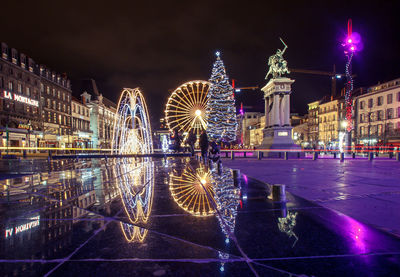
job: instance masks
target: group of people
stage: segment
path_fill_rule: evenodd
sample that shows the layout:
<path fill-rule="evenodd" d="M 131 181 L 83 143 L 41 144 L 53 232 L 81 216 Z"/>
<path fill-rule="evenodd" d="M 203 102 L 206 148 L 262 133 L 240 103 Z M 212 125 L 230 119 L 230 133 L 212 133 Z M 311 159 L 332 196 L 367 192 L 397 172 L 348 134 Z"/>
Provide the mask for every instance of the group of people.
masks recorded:
<path fill-rule="evenodd" d="M 199 145 L 201 152 L 201 156 L 204 162 L 208 158 L 214 162 L 218 162 L 220 158 L 220 148 L 219 144 L 215 141 L 209 142 L 207 134 L 205 130 L 202 130 L 199 139 Z M 176 129 L 173 136 L 171 136 L 172 145 L 173 149 L 170 149 L 176 152 L 181 152 L 182 150 L 181 144 L 183 139 L 181 133 Z M 197 136 L 193 130 L 191 130 L 188 135 L 186 142 L 189 147 L 189 149 L 193 157 L 195 152 L 195 145 L 197 141 Z"/>

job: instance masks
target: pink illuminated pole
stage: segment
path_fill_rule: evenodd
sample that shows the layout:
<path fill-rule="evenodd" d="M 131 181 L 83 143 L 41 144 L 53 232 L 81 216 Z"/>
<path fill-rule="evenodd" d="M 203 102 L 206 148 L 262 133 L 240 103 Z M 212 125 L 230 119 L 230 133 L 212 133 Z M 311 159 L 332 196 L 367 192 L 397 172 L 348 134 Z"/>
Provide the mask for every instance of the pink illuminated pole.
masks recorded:
<path fill-rule="evenodd" d="M 351 97 L 353 89 L 353 83 L 351 63 L 356 47 L 353 40 L 352 35 L 352 22 L 350 18 L 348 21 L 348 34 L 346 40 L 345 47 L 346 45 L 345 52 L 344 50 L 347 60 L 347 62 L 345 67 L 346 81 L 346 91 L 345 96 L 346 110 L 347 132 L 351 132 L 353 128 L 352 115 L 352 97 Z"/>
<path fill-rule="evenodd" d="M 345 93 L 346 115 L 346 129 L 347 145 L 351 145 L 350 135 L 353 128 L 353 122 L 352 115 L 353 109 L 352 104 L 353 106 L 352 96 L 353 86 L 352 67 L 351 65 L 354 54 L 356 51 L 360 50 L 361 46 L 361 39 L 358 33 L 352 33 L 352 21 L 350 18 L 348 21 L 347 36 L 343 44 L 341 45 L 345 47 L 344 52 L 347 60 L 345 68 L 346 80 Z"/>

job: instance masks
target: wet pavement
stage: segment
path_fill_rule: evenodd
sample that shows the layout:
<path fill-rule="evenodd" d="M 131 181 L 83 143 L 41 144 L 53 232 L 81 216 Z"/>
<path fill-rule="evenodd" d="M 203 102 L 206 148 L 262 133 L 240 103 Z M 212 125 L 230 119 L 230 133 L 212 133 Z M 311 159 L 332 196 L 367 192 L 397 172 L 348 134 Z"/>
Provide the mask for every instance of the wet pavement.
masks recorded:
<path fill-rule="evenodd" d="M 235 181 L 231 169 L 225 168 L 220 172 L 202 165 L 197 160 L 186 158 L 170 158 L 166 159 L 121 159 L 69 161 L 56 161 L 38 166 L 35 161 L 30 164 L 37 170 L 37 174 L 19 175 L 29 173 L 29 167 L 11 166 L 14 178 L 0 180 L 1 237 L 0 242 L 0 275 L 5 276 L 113 276 L 395 276 L 400 270 L 400 239 L 365 225 L 351 218 L 288 193 L 286 204 L 274 203 L 269 197 L 269 186 L 247 176 Z"/>
<path fill-rule="evenodd" d="M 345 214 L 360 221 L 394 234 L 400 237 L 400 194 L 400 162 L 393 159 L 380 160 L 376 159 L 371 162 L 367 160 L 357 160 L 349 159 L 341 162 L 337 159 L 319 159 L 315 161 L 303 159 L 290 159 L 285 161 L 281 159 L 260 160 L 239 158 L 235 160 L 224 159 L 223 163 L 227 166 L 240 169 L 243 173 L 270 184 L 285 184 L 288 191 L 298 196 Z"/>

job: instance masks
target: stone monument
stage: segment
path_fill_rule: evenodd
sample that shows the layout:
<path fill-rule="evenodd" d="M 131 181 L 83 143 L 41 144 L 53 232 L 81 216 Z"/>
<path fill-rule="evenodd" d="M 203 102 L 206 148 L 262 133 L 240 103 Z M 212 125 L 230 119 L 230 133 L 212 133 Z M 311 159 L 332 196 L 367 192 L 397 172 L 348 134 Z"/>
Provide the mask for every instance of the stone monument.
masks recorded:
<path fill-rule="evenodd" d="M 282 56 L 288 47 L 281 38 L 280 39 L 284 46 L 284 50 L 278 49 L 275 55 L 270 56 L 268 61 L 269 69 L 266 78 L 266 80 L 271 73 L 272 77 L 266 85 L 261 89 L 264 93 L 265 107 L 265 127 L 263 131 L 263 139 L 262 144 L 257 148 L 262 149 L 292 149 L 290 150 L 300 149 L 300 146 L 294 144 L 292 137 L 292 129 L 290 121 L 290 102 L 291 86 L 295 81 L 286 77 L 282 77 L 283 74 L 290 73 L 287 66 L 287 63 Z M 269 151 L 268 155 L 273 154 Z"/>

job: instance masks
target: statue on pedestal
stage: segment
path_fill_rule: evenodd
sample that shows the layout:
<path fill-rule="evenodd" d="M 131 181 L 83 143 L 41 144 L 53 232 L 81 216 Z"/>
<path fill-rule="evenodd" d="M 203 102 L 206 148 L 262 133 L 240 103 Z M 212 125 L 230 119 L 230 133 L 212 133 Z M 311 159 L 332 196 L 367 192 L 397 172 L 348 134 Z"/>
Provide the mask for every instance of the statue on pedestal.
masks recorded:
<path fill-rule="evenodd" d="M 281 38 L 280 39 L 284 46 L 284 49 L 278 49 L 274 55 L 270 56 L 268 60 L 269 70 L 265 79 L 268 79 L 269 75 L 273 76 L 261 90 L 264 92 L 265 110 L 265 127 L 263 131 L 263 140 L 261 144 L 258 148 L 263 149 L 297 149 L 300 147 L 294 144 L 292 137 L 292 128 L 290 120 L 290 105 L 291 85 L 296 81 L 281 75 L 290 73 L 288 69 L 287 62 L 283 57 L 285 52 L 288 47 Z M 277 153 L 273 152 L 268 152 L 263 154 L 273 157 Z"/>
<path fill-rule="evenodd" d="M 284 46 L 284 50 L 278 49 L 275 55 L 270 56 L 268 60 L 269 70 L 265 78 L 266 79 L 268 79 L 268 77 L 271 73 L 273 79 L 277 78 L 282 77 L 280 76 L 286 73 L 288 74 L 290 73 L 287 66 L 287 62 L 283 57 L 284 52 L 285 52 L 288 47 L 281 38 L 280 39 Z"/>

